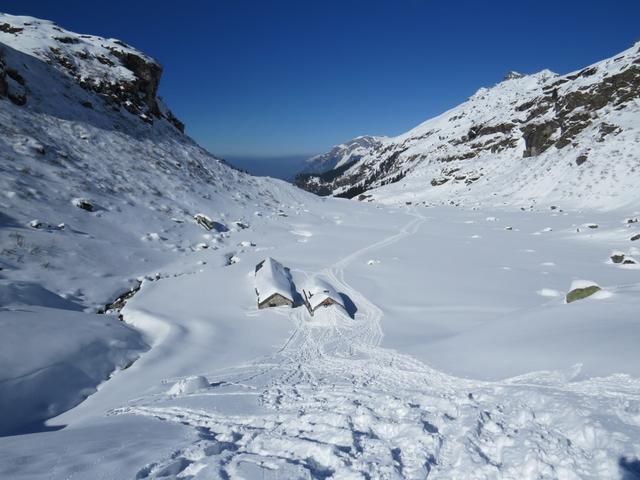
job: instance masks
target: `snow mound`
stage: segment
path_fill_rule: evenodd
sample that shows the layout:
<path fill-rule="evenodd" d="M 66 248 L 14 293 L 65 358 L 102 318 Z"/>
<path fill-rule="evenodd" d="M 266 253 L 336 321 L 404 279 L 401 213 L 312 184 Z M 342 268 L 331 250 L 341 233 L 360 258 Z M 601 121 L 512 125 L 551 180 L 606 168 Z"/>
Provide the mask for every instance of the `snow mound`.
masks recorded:
<path fill-rule="evenodd" d="M 190 376 L 179 380 L 168 390 L 167 395 L 184 395 L 194 393 L 198 391 L 209 387 L 210 385 L 208 381 L 205 377 L 201 376 Z"/>
<path fill-rule="evenodd" d="M 95 391 L 98 384 L 107 379 L 115 369 L 127 368 L 146 347 L 139 333 L 113 317 L 104 315 L 95 315 L 37 306 L 13 310 L 5 309 L 0 311 L 0 366 L 0 435 L 22 433 L 41 427 L 41 422 L 73 407 Z M 43 298 L 41 290 L 30 288 L 27 293 L 34 293 Z"/>

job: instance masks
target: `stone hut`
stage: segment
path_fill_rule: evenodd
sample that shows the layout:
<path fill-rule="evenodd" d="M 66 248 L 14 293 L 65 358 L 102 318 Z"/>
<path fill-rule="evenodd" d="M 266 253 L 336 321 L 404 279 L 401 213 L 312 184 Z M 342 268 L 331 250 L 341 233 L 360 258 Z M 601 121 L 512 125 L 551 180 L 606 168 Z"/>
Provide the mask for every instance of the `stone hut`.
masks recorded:
<path fill-rule="evenodd" d="M 322 307 L 339 306 L 345 308 L 343 299 L 333 287 L 323 280 L 315 278 L 307 284 L 303 290 L 304 303 L 312 316 L 318 309 Z"/>
<path fill-rule="evenodd" d="M 259 309 L 280 306 L 287 306 L 292 307 L 294 303 L 293 296 L 294 298 L 291 277 L 289 271 L 281 263 L 270 257 L 268 257 L 256 265 L 255 270 L 255 290 L 258 298 L 257 301 Z"/>

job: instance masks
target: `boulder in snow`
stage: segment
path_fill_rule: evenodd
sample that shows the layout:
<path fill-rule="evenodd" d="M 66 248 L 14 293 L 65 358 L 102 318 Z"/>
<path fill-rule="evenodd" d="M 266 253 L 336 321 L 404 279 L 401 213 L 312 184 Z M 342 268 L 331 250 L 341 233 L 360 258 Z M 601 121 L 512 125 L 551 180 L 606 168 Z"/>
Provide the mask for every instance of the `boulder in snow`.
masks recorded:
<path fill-rule="evenodd" d="M 249 226 L 247 223 L 240 221 L 234 221 L 233 224 L 240 230 L 249 228 Z"/>
<path fill-rule="evenodd" d="M 72 203 L 75 207 L 91 212 L 94 210 L 94 205 L 88 200 L 84 198 L 73 198 Z"/>
<path fill-rule="evenodd" d="M 572 302 L 586 298 L 592 295 L 601 290 L 601 287 L 594 283 L 590 281 L 579 280 L 573 282 L 569 291 L 566 296 L 566 303 L 572 303 Z"/>
<path fill-rule="evenodd" d="M 615 264 L 620 264 L 624 261 L 625 257 L 625 254 L 617 251 L 612 253 L 610 257 L 611 261 Z"/>
<path fill-rule="evenodd" d="M 212 230 L 214 226 L 214 222 L 213 221 L 210 217 L 206 215 L 201 213 L 198 213 L 194 215 L 194 217 L 195 221 L 200 225 L 207 230 Z"/>

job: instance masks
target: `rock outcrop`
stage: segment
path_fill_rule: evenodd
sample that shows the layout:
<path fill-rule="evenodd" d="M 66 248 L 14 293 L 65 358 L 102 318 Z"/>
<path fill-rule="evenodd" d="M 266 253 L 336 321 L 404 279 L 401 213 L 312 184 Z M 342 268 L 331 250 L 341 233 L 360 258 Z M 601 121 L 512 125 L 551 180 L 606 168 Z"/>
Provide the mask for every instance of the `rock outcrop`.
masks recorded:
<path fill-rule="evenodd" d="M 47 69 L 42 66 L 30 67 L 35 59 L 39 59 L 43 64 L 70 79 L 77 85 L 99 98 L 86 98 L 78 101 L 84 108 L 91 108 L 102 101 L 113 109 L 123 109 L 149 123 L 163 119 L 183 133 L 185 127 L 158 98 L 158 89 L 163 69 L 158 62 L 121 41 L 88 35 L 80 35 L 63 29 L 51 22 L 25 17 L 4 15 L 0 27 L 0 97 L 7 97 L 18 106 L 28 103 L 30 94 L 34 94 L 28 81 L 28 77 L 35 77 L 38 70 L 42 73 Z M 34 78 L 34 89 L 40 84 L 39 78 Z"/>

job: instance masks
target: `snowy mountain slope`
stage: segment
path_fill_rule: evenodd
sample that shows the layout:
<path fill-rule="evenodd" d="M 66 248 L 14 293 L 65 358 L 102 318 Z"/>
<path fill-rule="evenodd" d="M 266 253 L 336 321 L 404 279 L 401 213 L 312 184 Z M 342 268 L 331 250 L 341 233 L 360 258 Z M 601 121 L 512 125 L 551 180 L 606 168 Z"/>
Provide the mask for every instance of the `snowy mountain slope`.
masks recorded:
<path fill-rule="evenodd" d="M 78 297 L 86 305 L 100 306 L 125 287 L 121 278 L 134 277 L 153 271 L 158 261 L 201 247 L 203 232 L 192 217 L 199 212 L 208 215 L 223 230 L 231 220 L 252 219 L 254 209 L 274 212 L 283 200 L 307 198 L 282 182 L 254 178 L 237 171 L 216 159 L 182 133 L 180 125 L 156 97 L 161 68 L 155 61 L 115 40 L 75 34 L 40 19 L 1 15 L 0 45 L 6 96 L 0 99 L 0 180 L 3 236 L 0 242 L 3 273 L 7 278 L 30 280 L 37 276 L 44 286 L 58 293 Z M 214 247 L 220 232 L 211 231 L 205 245 Z M 94 279 L 87 283 L 85 273 L 90 270 Z"/>
<path fill-rule="evenodd" d="M 560 76 L 547 70 L 531 75 L 508 75 L 505 80 L 491 88 L 482 88 L 462 104 L 397 137 L 380 140 L 380 145 L 370 147 L 360 160 L 343 171 L 308 177 L 297 184 L 311 191 L 349 197 L 367 193 L 368 198 L 395 203 L 410 201 L 437 203 L 509 202 L 527 206 L 535 202 L 563 202 L 575 205 L 608 208 L 639 202 L 640 162 L 637 151 L 640 144 L 640 42 L 620 54 L 573 73 Z"/>
<path fill-rule="evenodd" d="M 183 126 L 156 96 L 162 69 L 157 62 L 119 41 L 69 32 L 48 21 L 1 14 L 0 19 L 0 280 L 6 285 L 31 285 L 27 303 L 22 300 L 24 288 L 3 288 L 0 305 L 6 325 L 22 323 L 38 329 L 38 323 L 20 309 L 42 305 L 53 308 L 36 310 L 60 327 L 68 320 L 70 338 L 74 338 L 74 323 L 84 314 L 88 325 L 103 325 L 91 315 L 131 288 L 137 288 L 141 279 L 155 279 L 167 274 L 163 267 L 199 250 L 225 248 L 239 226 L 270 221 L 299 202 L 313 197 L 281 181 L 252 178 L 215 158 L 182 133 Z M 79 336 L 66 361 L 58 356 L 60 365 L 69 365 L 84 357 L 74 351 L 93 351 L 99 368 L 78 383 L 68 383 L 67 396 L 44 398 L 30 414 L 32 422 L 50 417 L 80 401 L 115 368 L 125 365 L 114 352 L 119 348 L 92 349 L 91 335 Z M 59 372 L 47 368 L 48 356 L 40 355 L 41 364 L 23 376 L 23 394 L 49 388 Z M 201 213 L 212 220 L 212 229 L 206 232 L 193 217 Z M 12 385 L 11 371 L 5 369 L 2 386 Z M 128 343 L 143 345 L 133 331 Z M 4 414 L 25 419 L 7 407 Z M 116 346 L 117 319 L 107 320 L 115 323 L 113 341 Z M 22 409 L 18 400 L 11 405 Z"/>

